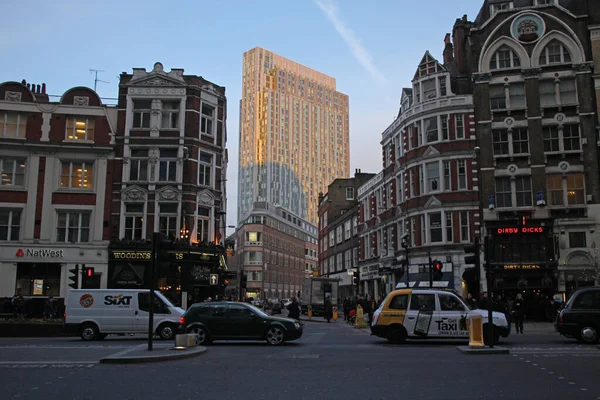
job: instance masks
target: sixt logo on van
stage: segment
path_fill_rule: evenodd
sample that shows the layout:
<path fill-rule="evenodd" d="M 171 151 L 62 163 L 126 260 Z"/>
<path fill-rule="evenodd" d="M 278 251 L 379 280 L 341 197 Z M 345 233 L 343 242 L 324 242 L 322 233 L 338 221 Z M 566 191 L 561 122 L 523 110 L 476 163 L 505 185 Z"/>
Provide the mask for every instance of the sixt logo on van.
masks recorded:
<path fill-rule="evenodd" d="M 104 297 L 104 304 L 107 305 L 128 306 L 129 306 L 131 302 L 132 296 L 125 296 L 122 294 L 118 294 L 120 295 L 111 296 L 113 295 L 108 295 Z"/>

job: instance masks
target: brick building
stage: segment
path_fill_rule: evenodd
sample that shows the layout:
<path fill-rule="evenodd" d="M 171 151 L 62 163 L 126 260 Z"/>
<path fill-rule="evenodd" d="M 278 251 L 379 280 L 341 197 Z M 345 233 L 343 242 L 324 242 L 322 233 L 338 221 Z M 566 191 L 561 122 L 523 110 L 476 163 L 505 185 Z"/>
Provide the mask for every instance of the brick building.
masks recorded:
<path fill-rule="evenodd" d="M 543 317 L 545 298 L 559 292 L 571 292 L 577 288 L 595 284 L 598 261 L 597 251 L 600 192 L 598 161 L 598 124 L 593 79 L 594 55 L 598 56 L 598 24 L 600 20 L 600 9 L 595 2 L 567 0 L 519 0 L 507 1 L 489 0 L 484 2 L 477 18 L 472 23 L 465 18 L 456 21 L 453 32 L 456 67 L 453 78 L 465 86 L 473 85 L 477 136 L 482 180 L 481 191 L 485 232 L 493 242 L 491 257 L 494 272 L 492 286 L 495 291 L 512 298 L 517 292 L 524 292 L 532 309 L 527 315 Z"/>
<path fill-rule="evenodd" d="M 150 259 L 146 258 L 153 231 L 181 240 L 177 247 L 178 262 L 160 268 L 158 280 L 158 287 L 178 300 L 183 292 L 188 292 L 188 301 L 195 302 L 224 291 L 209 284 L 210 274 L 217 273 L 225 263 L 223 241 L 225 234 L 224 220 L 226 211 L 225 181 L 227 162 L 226 100 L 225 88 L 211 83 L 200 76 L 184 75 L 182 68 L 166 72 L 161 63 L 156 63 L 151 71 L 140 68 L 133 69 L 133 74 L 121 73 L 119 86 L 116 163 L 111 203 L 111 245 L 108 287 L 138 287 L 147 285 Z M 219 280 L 221 286 L 224 280 L 222 276 Z"/>
<path fill-rule="evenodd" d="M 235 251 L 231 265 L 235 265 L 246 277 L 246 286 L 242 291 L 242 296 L 265 299 L 274 298 L 288 298 L 295 297 L 302 288 L 303 279 L 316 267 L 317 259 L 317 228 L 296 215 L 292 214 L 284 208 L 265 202 L 255 202 L 249 215 L 245 220 L 240 221 L 235 234 Z"/>
<path fill-rule="evenodd" d="M 398 118 L 382 133 L 383 171 L 357 190 L 360 204 L 360 276 L 363 292 L 378 295 L 399 284 L 429 286 L 429 261 L 441 261 L 443 266 L 443 278 L 435 286 L 461 288 L 463 267 L 462 259 L 464 243 L 469 243 L 477 232 L 475 222 L 478 216 L 477 185 L 473 152 L 475 146 L 473 104 L 472 96 L 462 90 L 451 78 L 454 62 L 449 36 L 445 37 L 444 64 L 440 63 L 427 51 L 416 69 L 411 88 L 402 89 Z M 402 245 L 403 237 L 408 249 L 408 257 Z M 399 261 L 408 262 L 408 275 L 405 267 Z"/>
<path fill-rule="evenodd" d="M 343 299 L 347 296 L 352 296 L 356 294 L 352 279 L 352 273 L 358 270 L 358 203 L 357 194 L 358 188 L 375 175 L 356 170 L 353 178 L 337 178 L 328 187 L 327 193 L 320 194 L 318 211 L 319 219 L 319 224 L 318 228 L 319 236 L 318 240 L 319 244 L 318 263 L 319 275 L 331 278 L 336 278 L 340 280 L 339 285 L 338 297 Z"/>
<path fill-rule="evenodd" d="M 117 109 L 103 104 L 97 93 L 86 87 L 75 87 L 66 91 L 58 101 L 50 101 L 45 85 L 29 84 L 24 80 L 20 82 L 5 82 L 0 84 L 0 170 L 2 174 L 0 182 L 0 298 L 20 294 L 27 298 L 52 296 L 65 298 L 69 282 L 69 270 L 82 265 L 94 268 L 95 276 L 86 279 L 86 287 L 99 287 L 106 284 L 110 217 L 110 197 L 112 193 L 113 166 Z"/>

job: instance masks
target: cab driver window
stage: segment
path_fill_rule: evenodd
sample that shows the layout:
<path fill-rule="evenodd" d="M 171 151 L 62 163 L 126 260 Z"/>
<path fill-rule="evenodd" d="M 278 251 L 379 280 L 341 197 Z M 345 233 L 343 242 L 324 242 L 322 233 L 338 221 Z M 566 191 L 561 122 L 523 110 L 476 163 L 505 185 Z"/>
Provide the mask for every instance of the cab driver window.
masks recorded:
<path fill-rule="evenodd" d="M 439 297 L 441 311 L 464 311 L 465 309 L 458 299 L 451 295 L 440 294 Z"/>

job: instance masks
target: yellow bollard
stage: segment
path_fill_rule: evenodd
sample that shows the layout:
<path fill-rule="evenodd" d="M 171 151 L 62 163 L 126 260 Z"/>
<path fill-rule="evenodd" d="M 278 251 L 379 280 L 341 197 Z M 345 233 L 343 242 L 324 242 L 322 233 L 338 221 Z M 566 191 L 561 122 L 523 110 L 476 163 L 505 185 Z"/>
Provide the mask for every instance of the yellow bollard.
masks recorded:
<path fill-rule="evenodd" d="M 469 347 L 476 348 L 480 347 L 484 347 L 483 332 L 482 315 L 474 314 L 467 320 L 469 332 Z"/>
<path fill-rule="evenodd" d="M 312 319 L 312 306 L 310 305 L 309 304 L 307 313 L 310 320 L 311 317 Z"/>
<path fill-rule="evenodd" d="M 338 317 L 338 308 L 337 306 L 333 306 L 332 309 L 333 313 L 333 317 L 334 321 L 336 321 Z"/>
<path fill-rule="evenodd" d="M 364 320 L 364 314 L 362 306 L 358 305 L 356 311 L 355 324 L 355 328 L 366 328 L 367 326 Z"/>

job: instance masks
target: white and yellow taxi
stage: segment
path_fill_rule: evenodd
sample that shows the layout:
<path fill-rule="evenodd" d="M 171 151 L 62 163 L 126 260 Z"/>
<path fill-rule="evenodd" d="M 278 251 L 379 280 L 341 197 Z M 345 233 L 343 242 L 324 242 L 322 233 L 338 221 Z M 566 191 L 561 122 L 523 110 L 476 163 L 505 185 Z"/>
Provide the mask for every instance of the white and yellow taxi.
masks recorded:
<path fill-rule="evenodd" d="M 452 291 L 437 289 L 399 289 L 388 294 L 374 314 L 371 326 L 371 334 L 387 339 L 390 343 L 403 344 L 407 338 L 416 339 L 434 338 L 441 339 L 453 338 L 462 339 L 469 339 L 470 317 L 475 314 L 482 316 L 482 322 L 485 330 L 488 323 L 488 310 L 472 309 L 466 305 L 462 298 Z M 499 312 L 493 312 L 492 316 L 494 327 L 494 342 L 498 343 L 501 337 L 509 337 L 510 327 L 504 314 Z"/>

